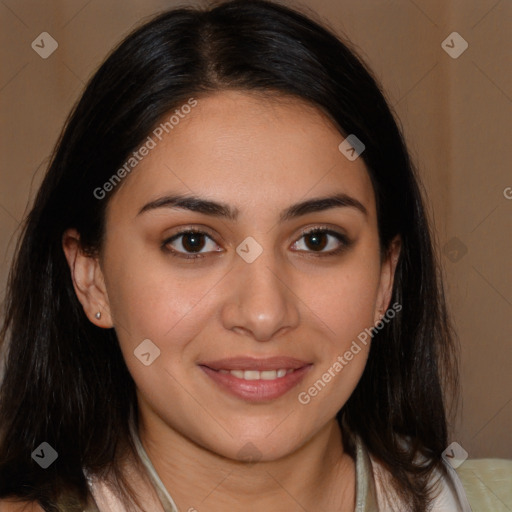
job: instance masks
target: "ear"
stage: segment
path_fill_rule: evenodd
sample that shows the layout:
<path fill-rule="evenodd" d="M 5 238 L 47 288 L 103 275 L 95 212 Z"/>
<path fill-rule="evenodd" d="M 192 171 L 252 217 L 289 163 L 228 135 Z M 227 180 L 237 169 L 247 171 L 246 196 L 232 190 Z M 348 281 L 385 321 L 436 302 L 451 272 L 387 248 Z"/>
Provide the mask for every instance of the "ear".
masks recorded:
<path fill-rule="evenodd" d="M 62 241 L 62 245 L 71 273 L 74 288 L 78 299 L 82 305 L 85 313 L 91 322 L 99 327 L 105 328 L 109 328 L 113 327 L 112 318 L 103 273 L 100 266 L 99 258 L 86 253 L 81 246 L 79 233 L 74 229 L 69 229 L 63 234 Z M 96 317 L 97 313 L 101 313 L 100 319 Z"/>
<path fill-rule="evenodd" d="M 391 298 L 393 287 L 395 272 L 401 249 L 402 243 L 400 235 L 397 235 L 391 242 L 381 266 L 381 272 L 374 316 L 374 323 L 377 323 L 383 317 L 389 306 Z"/>

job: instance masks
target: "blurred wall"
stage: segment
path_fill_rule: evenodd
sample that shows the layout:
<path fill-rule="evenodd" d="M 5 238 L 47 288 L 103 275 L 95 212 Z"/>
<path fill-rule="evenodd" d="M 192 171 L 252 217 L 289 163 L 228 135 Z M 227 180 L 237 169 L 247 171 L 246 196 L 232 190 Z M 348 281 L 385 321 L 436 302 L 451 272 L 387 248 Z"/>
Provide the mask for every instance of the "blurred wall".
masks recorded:
<path fill-rule="evenodd" d="M 512 2 L 505 0 L 372 0 L 305 0 L 293 4 L 312 11 L 337 31 L 344 32 L 357 47 L 383 85 L 386 95 L 401 121 L 411 152 L 418 166 L 430 198 L 451 311 L 455 319 L 461 345 L 462 407 L 457 421 L 452 426 L 451 440 L 463 445 L 471 458 L 490 457 L 512 458 L 512 265 L 512 184 L 510 136 L 512 132 Z M 0 297 L 3 304 L 5 282 L 19 227 L 46 168 L 51 151 L 67 115 L 87 81 L 109 51 L 141 19 L 178 2 L 148 0 L 3 0 L 0 4 L 1 38 L 0 99 L 1 129 L 0 206 Z M 42 53 L 51 49 L 51 40 L 45 35 L 45 49 L 37 36 L 46 31 L 59 44 L 54 53 L 44 60 L 31 46 L 34 40 Z"/>

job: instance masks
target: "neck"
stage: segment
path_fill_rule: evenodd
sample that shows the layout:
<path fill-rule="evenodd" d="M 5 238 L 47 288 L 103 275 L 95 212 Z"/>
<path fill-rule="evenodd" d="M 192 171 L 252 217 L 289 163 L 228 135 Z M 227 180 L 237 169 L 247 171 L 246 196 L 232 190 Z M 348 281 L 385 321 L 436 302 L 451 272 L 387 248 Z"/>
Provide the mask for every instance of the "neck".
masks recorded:
<path fill-rule="evenodd" d="M 248 463 L 225 458 L 200 446 L 171 428 L 155 415 L 140 414 L 139 423 L 139 435 L 144 448 L 164 485 L 180 510 L 191 512 L 205 510 L 212 512 L 229 510 L 235 512 L 252 510 L 256 512 L 274 510 L 300 511 L 321 509 L 326 511 L 355 510 L 355 463 L 344 450 L 341 431 L 335 418 L 329 422 L 307 442 L 296 451 L 278 460 Z"/>

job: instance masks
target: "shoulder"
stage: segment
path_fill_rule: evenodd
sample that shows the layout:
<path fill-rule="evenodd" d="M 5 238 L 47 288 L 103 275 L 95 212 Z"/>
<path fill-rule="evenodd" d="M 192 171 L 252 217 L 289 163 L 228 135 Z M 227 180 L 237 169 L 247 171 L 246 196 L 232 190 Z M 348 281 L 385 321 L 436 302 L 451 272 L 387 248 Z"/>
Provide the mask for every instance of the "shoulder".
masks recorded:
<path fill-rule="evenodd" d="M 36 503 L 32 502 L 25 502 L 17 500 L 11 499 L 0 499 L 0 512 L 44 512 L 44 510 L 41 506 Z"/>

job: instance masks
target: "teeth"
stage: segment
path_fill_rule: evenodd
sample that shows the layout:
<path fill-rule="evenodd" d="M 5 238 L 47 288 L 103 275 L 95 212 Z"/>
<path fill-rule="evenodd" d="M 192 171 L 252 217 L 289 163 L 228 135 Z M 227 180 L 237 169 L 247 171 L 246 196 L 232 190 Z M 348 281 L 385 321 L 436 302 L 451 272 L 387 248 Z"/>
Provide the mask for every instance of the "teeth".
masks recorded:
<path fill-rule="evenodd" d="M 221 373 L 229 373 L 234 376 L 241 379 L 248 380 L 274 380 L 278 378 L 281 378 L 295 370 L 291 369 L 267 370 L 262 371 L 250 370 L 226 370 L 222 369 L 218 371 Z"/>

